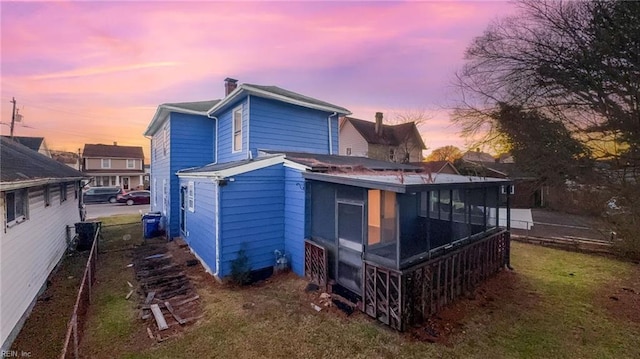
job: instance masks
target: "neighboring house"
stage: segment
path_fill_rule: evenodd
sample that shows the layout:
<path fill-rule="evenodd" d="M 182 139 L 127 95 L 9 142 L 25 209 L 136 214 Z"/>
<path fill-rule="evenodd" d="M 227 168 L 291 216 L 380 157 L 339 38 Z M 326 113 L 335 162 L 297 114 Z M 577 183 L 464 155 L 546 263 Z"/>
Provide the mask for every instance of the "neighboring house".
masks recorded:
<path fill-rule="evenodd" d="M 63 151 L 59 151 L 51 150 L 51 158 L 70 167 L 74 169 L 81 170 L 81 167 L 78 153 Z"/>
<path fill-rule="evenodd" d="M 142 188 L 144 184 L 144 156 L 142 147 L 138 146 L 120 146 L 115 141 L 113 145 L 97 144 L 85 144 L 82 156 L 82 163 L 83 171 L 87 176 L 93 178 L 91 186 L 119 186 L 126 190 L 133 189 Z"/>
<path fill-rule="evenodd" d="M 420 167 L 363 157 L 338 155 L 338 117 L 350 113 L 345 108 L 273 86 L 238 84 L 236 80 L 227 78 L 225 82 L 225 96 L 219 100 L 161 104 L 143 135 L 151 137 L 151 210 L 162 212 L 164 219 L 163 225 L 169 238 L 182 237 L 206 269 L 218 279 L 232 275 L 232 264 L 244 251 L 251 271 L 262 276 L 272 272 L 277 254 L 284 252 L 293 271 L 298 275 L 323 276 L 325 285 L 330 282 L 359 298 L 365 299 L 366 267 L 375 262 L 379 267 L 376 273 L 398 271 L 453 252 L 469 244 L 475 258 L 485 258 L 468 264 L 469 271 L 476 271 L 477 264 L 488 263 L 473 285 L 508 262 L 508 232 L 499 229 L 498 208 L 503 206 L 500 187 L 509 185 L 509 180 L 476 178 L 445 174 L 423 174 Z M 412 322 L 408 319 L 398 326 L 382 319 L 378 312 L 367 308 L 369 314 L 398 329 Z M 325 254 L 311 259 L 308 244 L 318 248 Z M 387 290 L 386 303 L 396 294 Z M 317 265 L 310 269 L 309 264 L 314 260 Z M 458 295 L 445 293 L 449 299 Z"/>
<path fill-rule="evenodd" d="M 83 174 L 15 142 L 3 136 L 0 140 L 0 208 L 3 226 L 0 244 L 0 271 L 2 275 L 0 282 L 0 340 L 2 351 L 7 350 L 17 335 L 35 303 L 37 296 L 45 286 L 48 276 L 63 256 L 67 247 L 66 227 L 79 221 L 80 185 Z"/>
<path fill-rule="evenodd" d="M 376 159 L 400 163 L 417 162 L 422 161 L 422 152 L 426 147 L 414 122 L 395 125 L 384 125 L 382 112 L 377 112 L 375 122 L 361 120 L 349 117 L 345 117 L 341 122 L 340 129 L 340 155 L 353 156 L 363 156 Z"/>
<path fill-rule="evenodd" d="M 438 173 L 449 174 L 454 174 L 458 175 L 460 174 L 453 164 L 448 161 L 429 161 L 425 162 L 413 162 L 409 164 L 420 167 L 427 173 L 440 174 Z"/>
<path fill-rule="evenodd" d="M 476 163 L 494 163 L 496 162 L 495 158 L 491 155 L 487 153 L 481 152 L 480 149 L 476 149 L 476 151 L 468 151 L 463 155 L 461 159 L 465 161 Z"/>
<path fill-rule="evenodd" d="M 35 137 L 13 136 L 13 140 L 29 148 L 34 151 L 38 152 L 48 157 L 51 157 L 51 153 L 43 137 Z M 10 138 L 10 136 L 4 136 L 2 137 Z"/>

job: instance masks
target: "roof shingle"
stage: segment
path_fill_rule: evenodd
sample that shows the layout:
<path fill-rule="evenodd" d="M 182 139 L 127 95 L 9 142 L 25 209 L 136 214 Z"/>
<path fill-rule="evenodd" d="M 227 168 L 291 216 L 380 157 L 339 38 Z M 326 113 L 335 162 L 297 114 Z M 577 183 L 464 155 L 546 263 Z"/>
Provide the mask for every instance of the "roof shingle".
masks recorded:
<path fill-rule="evenodd" d="M 16 182 L 39 179 L 83 178 L 85 176 L 81 172 L 30 149 L 3 136 L 0 139 L 0 180 L 2 183 L 9 182 Z"/>
<path fill-rule="evenodd" d="M 83 157 L 91 157 L 114 158 L 123 158 L 140 159 L 144 158 L 143 149 L 139 146 L 125 146 L 115 145 L 93 144 L 85 144 L 83 152 Z"/>

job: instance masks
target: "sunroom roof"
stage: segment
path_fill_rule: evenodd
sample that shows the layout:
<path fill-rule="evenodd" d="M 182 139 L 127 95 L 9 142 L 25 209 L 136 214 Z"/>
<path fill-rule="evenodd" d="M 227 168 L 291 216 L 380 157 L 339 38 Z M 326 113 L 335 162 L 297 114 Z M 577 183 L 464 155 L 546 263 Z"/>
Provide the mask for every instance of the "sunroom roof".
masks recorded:
<path fill-rule="evenodd" d="M 324 173 L 306 172 L 302 175 L 307 179 L 374 189 L 386 190 L 401 193 L 407 193 L 425 191 L 437 188 L 463 188 L 482 187 L 493 184 L 497 186 L 509 184 L 510 180 L 496 178 L 467 176 L 450 174 L 437 174 L 417 173 L 395 172 L 391 173 L 387 172 L 379 173 Z"/>

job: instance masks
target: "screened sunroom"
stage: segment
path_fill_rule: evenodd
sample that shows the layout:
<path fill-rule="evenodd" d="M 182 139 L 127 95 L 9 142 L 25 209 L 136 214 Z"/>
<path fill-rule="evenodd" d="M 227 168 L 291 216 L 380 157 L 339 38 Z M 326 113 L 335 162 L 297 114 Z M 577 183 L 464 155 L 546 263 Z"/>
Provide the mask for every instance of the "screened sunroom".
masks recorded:
<path fill-rule="evenodd" d="M 367 283 L 366 266 L 370 265 L 385 271 L 397 273 L 398 279 L 418 266 L 455 252 L 507 230 L 498 226 L 507 224 L 508 204 L 508 180 L 441 174 L 430 176 L 414 173 L 389 173 L 365 174 L 341 173 L 333 174 L 308 172 L 304 174 L 307 181 L 307 239 L 310 244 L 322 249 L 326 258 L 327 281 L 337 284 L 365 300 Z M 489 254 L 485 260 L 505 264 L 509 259 L 505 248 L 496 248 L 498 255 Z"/>

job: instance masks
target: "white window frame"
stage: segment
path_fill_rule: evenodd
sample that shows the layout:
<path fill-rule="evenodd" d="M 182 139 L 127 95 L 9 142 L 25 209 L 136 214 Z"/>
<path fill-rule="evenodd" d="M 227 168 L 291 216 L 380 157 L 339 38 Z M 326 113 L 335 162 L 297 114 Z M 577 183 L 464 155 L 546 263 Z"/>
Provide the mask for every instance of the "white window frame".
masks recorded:
<path fill-rule="evenodd" d="M 352 149 L 351 147 L 347 147 L 346 150 L 346 154 L 347 156 L 351 156 L 352 154 Z"/>
<path fill-rule="evenodd" d="M 4 206 L 6 225 L 8 228 L 21 223 L 28 219 L 29 193 L 27 189 L 21 189 L 17 190 L 5 192 L 4 199 Z M 9 221 L 7 208 L 8 202 L 7 198 L 9 194 L 13 194 L 14 198 L 13 202 L 14 208 L 14 218 Z M 23 197 L 22 202 L 22 213 L 19 215 L 17 214 L 16 199 L 17 194 L 19 194 Z"/>
<path fill-rule="evenodd" d="M 45 207 L 49 207 L 51 204 L 51 194 L 50 187 L 49 185 L 45 185 L 44 188 L 44 203 Z"/>
<path fill-rule="evenodd" d="M 232 153 L 237 153 L 242 151 L 243 145 L 243 133 L 242 124 L 243 110 L 241 105 L 232 111 L 231 122 L 232 120 L 232 131 L 231 135 L 232 147 Z M 240 119 L 240 123 L 239 130 L 236 126 L 236 114 L 239 113 Z M 240 142 L 238 148 L 236 148 L 236 136 L 240 136 Z"/>
<path fill-rule="evenodd" d="M 66 182 L 64 183 L 60 183 L 60 203 L 62 203 L 66 201 L 67 199 L 67 192 L 68 192 L 67 188 L 67 184 Z"/>
<path fill-rule="evenodd" d="M 102 158 L 101 161 L 101 168 L 106 169 L 110 169 L 111 167 L 111 159 L 109 158 Z M 105 165 L 106 162 L 106 167 Z"/>
<path fill-rule="evenodd" d="M 187 207 L 190 212 L 195 212 L 195 186 L 193 181 L 189 181 L 188 183 L 187 190 Z"/>
<path fill-rule="evenodd" d="M 164 157 L 166 157 L 168 152 L 169 138 L 170 138 L 168 124 L 163 128 L 163 137 L 164 137 L 162 142 L 163 148 L 163 153 Z"/>
<path fill-rule="evenodd" d="M 136 159 L 127 159 L 126 166 L 127 169 L 135 169 L 136 167 Z"/>

